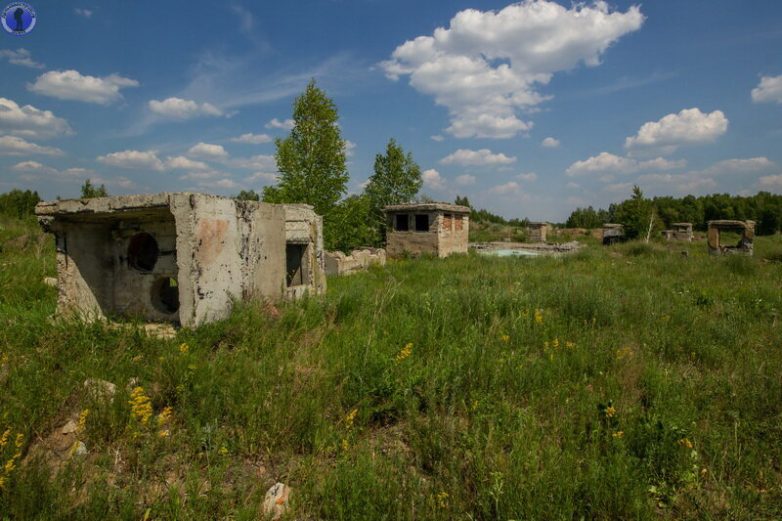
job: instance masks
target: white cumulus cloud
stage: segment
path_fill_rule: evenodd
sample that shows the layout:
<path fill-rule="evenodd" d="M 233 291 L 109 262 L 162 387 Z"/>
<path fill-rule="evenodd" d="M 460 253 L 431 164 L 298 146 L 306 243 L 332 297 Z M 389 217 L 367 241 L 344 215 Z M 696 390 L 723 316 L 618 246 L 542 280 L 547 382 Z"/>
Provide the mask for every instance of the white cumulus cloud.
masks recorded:
<path fill-rule="evenodd" d="M 751 91 L 752 100 L 757 103 L 764 102 L 774 102 L 782 105 L 782 75 L 772 77 L 770 76 L 762 76 L 759 85 Z"/>
<path fill-rule="evenodd" d="M 525 0 L 496 11 L 462 10 L 453 17 L 448 28 L 438 27 L 431 36 L 420 36 L 405 42 L 394 50 L 390 59 L 380 64 L 388 77 L 395 80 L 408 75 L 410 84 L 414 89 L 434 97 L 436 104 L 447 107 L 452 124 L 445 130 L 456 137 L 509 138 L 530 128 L 532 124 L 519 118 L 518 111 L 531 108 L 548 99 L 537 90 L 550 81 L 554 73 L 569 70 L 582 63 L 588 66 L 597 66 L 605 50 L 622 36 L 641 27 L 644 17 L 637 6 L 632 6 L 625 12 L 611 11 L 607 3 L 601 0 L 590 5 L 575 3 L 569 8 L 548 0 Z"/>
<path fill-rule="evenodd" d="M 6 58 L 10 64 L 39 69 L 44 68 L 44 65 L 33 60 L 30 51 L 23 48 L 16 49 L 18 50 L 4 49 L 0 50 L 0 58 Z"/>
<path fill-rule="evenodd" d="M 782 174 L 778 175 L 761 176 L 758 180 L 758 184 L 761 188 L 765 189 L 769 189 L 782 190 Z"/>
<path fill-rule="evenodd" d="M 517 175 L 516 178 L 522 181 L 530 182 L 534 182 L 538 179 L 538 175 L 534 172 L 525 172 L 527 173 L 522 173 Z"/>
<path fill-rule="evenodd" d="M 436 169 L 428 169 L 421 173 L 424 186 L 433 190 L 443 190 L 445 187 L 445 181 Z"/>
<path fill-rule="evenodd" d="M 54 115 L 51 111 L 38 109 L 31 105 L 20 106 L 12 100 L 0 97 L 0 129 L 9 133 L 22 136 L 41 139 L 55 136 L 68 135 L 73 132 L 67 121 Z"/>
<path fill-rule="evenodd" d="M 84 75 L 75 70 L 67 70 L 63 71 L 50 71 L 39 76 L 33 84 L 28 84 L 28 90 L 43 95 L 65 100 L 72 100 L 107 105 L 121 99 L 120 89 L 139 86 L 139 81 L 113 74 L 103 77 Z"/>
<path fill-rule="evenodd" d="M 626 138 L 625 147 L 629 149 L 637 147 L 660 147 L 671 153 L 680 145 L 709 143 L 714 141 L 720 136 L 726 133 L 729 122 L 722 111 L 716 110 L 710 113 L 704 113 L 698 108 L 682 109 L 678 114 L 668 114 L 659 120 L 645 123 L 641 126 L 636 136 Z"/>
<path fill-rule="evenodd" d="M 239 136 L 230 139 L 231 142 L 246 144 L 263 144 L 271 142 L 272 138 L 267 134 L 260 134 L 246 133 Z"/>
<path fill-rule="evenodd" d="M 192 100 L 187 100 L 176 97 L 170 97 L 162 101 L 152 100 L 148 101 L 148 106 L 153 113 L 169 118 L 184 120 L 200 116 L 219 116 L 224 115 L 222 111 L 210 103 L 203 103 L 199 104 Z"/>
<path fill-rule="evenodd" d="M 97 157 L 98 162 L 111 166 L 123 168 L 162 171 L 164 168 L 164 164 L 157 156 L 155 152 L 151 151 L 125 150 Z"/>
<path fill-rule="evenodd" d="M 640 161 L 630 157 L 620 156 L 606 152 L 602 152 L 585 160 L 576 161 L 567 168 L 566 175 L 571 177 L 588 174 L 629 174 L 652 170 L 671 170 L 686 167 L 686 160 L 670 160 L 660 157 L 645 161 Z"/>
<path fill-rule="evenodd" d="M 41 146 L 16 136 L 0 136 L 0 156 L 11 156 L 35 154 L 48 155 L 63 155 L 62 150 L 52 147 Z"/>
<path fill-rule="evenodd" d="M 516 194 L 520 193 L 521 187 L 517 182 L 513 181 L 509 181 L 509 182 L 499 185 L 493 187 L 489 189 L 489 192 L 496 195 L 509 195 Z"/>
<path fill-rule="evenodd" d="M 476 180 L 476 176 L 465 174 L 456 177 L 455 181 L 457 185 L 462 186 L 467 186 L 475 184 Z"/>
<path fill-rule="evenodd" d="M 441 164 L 449 165 L 472 166 L 488 166 L 507 165 L 515 162 L 517 157 L 511 156 L 507 156 L 502 153 L 494 153 L 487 149 L 474 150 L 466 149 L 459 149 L 440 160 Z"/>
<path fill-rule="evenodd" d="M 183 156 L 176 156 L 166 158 L 165 167 L 168 169 L 191 170 L 206 170 L 210 168 L 206 163 L 199 161 L 193 160 Z"/>
<path fill-rule="evenodd" d="M 293 119 L 287 119 L 281 122 L 278 118 L 274 118 L 267 123 L 266 122 L 265 128 L 274 128 L 286 130 L 290 130 L 294 127 L 295 123 Z"/>
<path fill-rule="evenodd" d="M 199 142 L 199 143 L 190 148 L 188 152 L 191 156 L 198 157 L 205 159 L 221 159 L 229 156 L 222 145 L 203 143 L 205 142 Z"/>
<path fill-rule="evenodd" d="M 560 146 L 560 141 L 557 139 L 553 137 L 546 137 L 546 138 L 542 140 L 541 145 L 542 146 L 546 148 L 556 148 Z"/>

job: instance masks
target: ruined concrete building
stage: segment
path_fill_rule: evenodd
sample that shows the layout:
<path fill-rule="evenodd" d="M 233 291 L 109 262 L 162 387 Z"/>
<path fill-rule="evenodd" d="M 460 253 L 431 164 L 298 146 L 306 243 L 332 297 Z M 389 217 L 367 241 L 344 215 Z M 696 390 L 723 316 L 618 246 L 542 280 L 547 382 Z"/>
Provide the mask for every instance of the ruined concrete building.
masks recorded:
<path fill-rule="evenodd" d="M 755 231 L 755 222 L 750 220 L 745 221 L 731 220 L 713 220 L 708 222 L 708 233 L 707 240 L 709 253 L 713 255 L 731 254 L 735 253 L 753 256 L 754 250 L 753 244 Z M 738 241 L 735 245 L 728 246 L 721 244 L 721 232 L 726 232 L 740 235 Z"/>
<path fill-rule="evenodd" d="M 35 211 L 43 228 L 55 235 L 57 256 L 58 313 L 77 314 L 89 320 L 106 317 L 126 317 L 155 322 L 171 322 L 191 327 L 226 317 L 234 300 L 260 298 L 277 299 L 286 295 L 298 296 L 307 291 L 319 293 L 325 290 L 322 249 L 322 221 L 309 207 L 298 205 L 277 205 L 192 193 L 163 193 L 154 195 L 137 195 L 78 200 L 63 200 L 40 203 Z"/>
<path fill-rule="evenodd" d="M 671 223 L 672 229 L 664 230 L 661 234 L 669 241 L 678 241 L 691 242 L 693 239 L 693 227 L 692 223 Z"/>
<path fill-rule="evenodd" d="M 611 245 L 625 240 L 625 232 L 622 224 L 608 223 L 604 223 L 602 230 L 602 245 Z"/>
<path fill-rule="evenodd" d="M 549 224 L 545 222 L 529 222 L 527 226 L 527 238 L 528 242 L 537 243 L 543 243 L 547 242 L 547 234 L 550 228 Z"/>
<path fill-rule="evenodd" d="M 384 208 L 387 218 L 387 245 L 386 249 L 388 256 L 394 258 L 408 254 L 413 255 L 430 254 L 440 257 L 445 257 L 453 253 L 466 253 L 468 249 L 469 215 L 470 207 L 443 203 L 419 203 L 388 206 Z"/>
<path fill-rule="evenodd" d="M 346 275 L 360 271 L 365 271 L 371 266 L 385 266 L 386 262 L 386 253 L 384 249 L 380 248 L 364 248 L 366 249 L 354 250 L 347 256 L 342 251 L 329 252 L 325 252 L 325 267 L 327 275 Z"/>

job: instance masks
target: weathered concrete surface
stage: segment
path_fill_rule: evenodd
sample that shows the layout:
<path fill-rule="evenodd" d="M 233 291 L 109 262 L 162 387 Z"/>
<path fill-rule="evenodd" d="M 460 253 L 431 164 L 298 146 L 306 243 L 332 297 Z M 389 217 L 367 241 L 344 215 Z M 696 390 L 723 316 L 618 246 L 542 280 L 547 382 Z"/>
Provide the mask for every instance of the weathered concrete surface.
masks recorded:
<path fill-rule="evenodd" d="M 162 193 L 153 195 L 137 195 L 78 200 L 65 200 L 41 203 L 35 208 L 41 225 L 56 237 L 58 284 L 58 312 L 64 314 L 74 313 L 88 319 L 116 316 L 136 317 L 146 321 L 179 323 L 188 328 L 228 316 L 234 300 L 264 297 L 274 299 L 282 297 L 285 284 L 285 210 L 282 206 L 192 193 Z"/>
<path fill-rule="evenodd" d="M 526 229 L 527 233 L 527 240 L 532 243 L 543 243 L 547 242 L 547 235 L 550 228 L 549 224 L 545 222 L 529 222 Z"/>
<path fill-rule="evenodd" d="M 304 204 L 285 204 L 286 280 L 286 298 L 295 299 L 307 294 L 316 295 L 326 292 L 326 276 L 323 243 L 323 218 L 316 214 L 312 206 Z"/>
<path fill-rule="evenodd" d="M 387 217 L 387 241 L 386 252 L 389 257 L 396 258 L 407 254 L 411 255 L 432 254 L 442 258 L 454 253 L 466 253 L 468 249 L 469 219 L 469 207 L 442 203 L 424 203 L 387 206 L 384 210 Z"/>
<path fill-rule="evenodd" d="M 693 228 L 692 223 L 671 223 L 672 228 L 662 232 L 662 235 L 669 241 L 691 242 L 693 239 Z"/>
<path fill-rule="evenodd" d="M 364 248 L 366 249 L 354 250 L 348 255 L 340 251 L 331 252 L 325 251 L 325 267 L 327 275 L 346 275 L 360 271 L 365 271 L 371 265 L 385 266 L 386 262 L 386 253 L 384 249 L 380 248 Z"/>
<path fill-rule="evenodd" d="M 708 222 L 707 244 L 709 253 L 713 255 L 732 254 L 740 254 L 752 256 L 754 253 L 754 248 L 755 222 L 750 220 L 745 221 L 731 220 L 713 220 Z M 737 244 L 732 246 L 722 245 L 720 241 L 722 231 L 733 232 L 740 234 L 740 238 Z"/>
<path fill-rule="evenodd" d="M 607 223 L 603 225 L 602 234 L 602 241 L 603 245 L 610 245 L 625 240 L 625 234 L 623 224 Z"/>

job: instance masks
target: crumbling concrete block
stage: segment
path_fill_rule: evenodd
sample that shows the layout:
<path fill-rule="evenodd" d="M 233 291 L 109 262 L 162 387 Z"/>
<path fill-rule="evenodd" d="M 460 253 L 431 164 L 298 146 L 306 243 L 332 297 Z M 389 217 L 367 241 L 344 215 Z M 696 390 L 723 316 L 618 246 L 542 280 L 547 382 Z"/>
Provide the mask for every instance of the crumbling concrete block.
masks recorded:
<path fill-rule="evenodd" d="M 708 222 L 708 228 L 707 241 L 709 253 L 713 255 L 734 254 L 740 254 L 752 256 L 754 253 L 754 248 L 755 222 L 750 220 L 745 221 L 733 220 L 713 220 Z M 741 235 L 737 244 L 732 246 L 721 245 L 721 232 L 733 232 Z"/>
<path fill-rule="evenodd" d="M 342 251 L 329 252 L 325 252 L 325 266 L 327 275 L 346 275 L 360 271 L 366 271 L 370 265 L 385 266 L 386 262 L 386 251 L 381 248 L 364 248 L 366 249 L 354 250 L 347 256 Z"/>
<path fill-rule="evenodd" d="M 323 245 L 323 218 L 316 214 L 312 206 L 304 204 L 288 204 L 283 206 L 285 211 L 285 248 L 286 270 L 286 298 L 295 299 L 307 294 L 316 295 L 326 292 L 326 280 L 325 261 Z"/>
<path fill-rule="evenodd" d="M 395 258 L 408 254 L 413 255 L 430 254 L 440 257 L 445 257 L 453 253 L 468 253 L 469 219 L 470 208 L 463 206 L 444 203 L 421 203 L 388 206 L 384 208 L 387 219 L 387 245 L 386 250 L 389 257 Z"/>
<path fill-rule="evenodd" d="M 693 239 L 693 228 L 692 223 L 671 223 L 672 229 L 665 230 L 661 233 L 666 240 L 671 241 L 691 242 Z"/>
<path fill-rule="evenodd" d="M 285 260 L 286 250 L 286 211 L 283 206 L 193 193 L 163 193 L 152 195 L 136 195 L 78 200 L 63 200 L 40 203 L 35 210 L 41 225 L 56 236 L 58 295 L 58 313 L 75 314 L 88 319 L 118 316 L 136 318 L 152 322 L 171 322 L 191 327 L 226 317 L 230 312 L 234 300 L 257 298 L 282 298 L 286 282 Z"/>
<path fill-rule="evenodd" d="M 603 225 L 602 232 L 602 245 L 611 245 L 625 240 L 625 232 L 622 224 L 608 223 Z"/>
<path fill-rule="evenodd" d="M 547 242 L 547 234 L 550 229 L 550 225 L 545 222 L 529 222 L 526 228 L 527 234 L 527 238 L 528 242 L 535 243 L 543 243 Z"/>

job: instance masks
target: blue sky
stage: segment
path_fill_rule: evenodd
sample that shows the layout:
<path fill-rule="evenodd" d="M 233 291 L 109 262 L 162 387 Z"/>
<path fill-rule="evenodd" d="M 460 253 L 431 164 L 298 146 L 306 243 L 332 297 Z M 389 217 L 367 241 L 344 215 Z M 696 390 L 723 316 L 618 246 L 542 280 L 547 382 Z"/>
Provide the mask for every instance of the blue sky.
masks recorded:
<path fill-rule="evenodd" d="M 538 0 L 511 4 L 493 1 L 416 2 L 404 0 L 298 0 L 294 2 L 200 2 L 171 1 L 33 2 L 38 24 L 28 36 L 0 34 L 0 192 L 16 187 L 37 189 L 44 198 L 76 196 L 86 177 L 106 184 L 112 194 L 188 190 L 229 195 L 275 183 L 274 138 L 285 136 L 293 100 L 313 77 L 338 106 L 343 136 L 349 143 L 350 192 L 356 194 L 372 172 L 374 157 L 394 137 L 424 169 L 424 192 L 440 201 L 466 194 L 474 204 L 506 216 L 563 221 L 575 206 L 604 206 L 627 197 L 636 182 L 650 195 L 782 192 L 782 3 L 777 0 L 711 0 L 573 3 Z"/>

